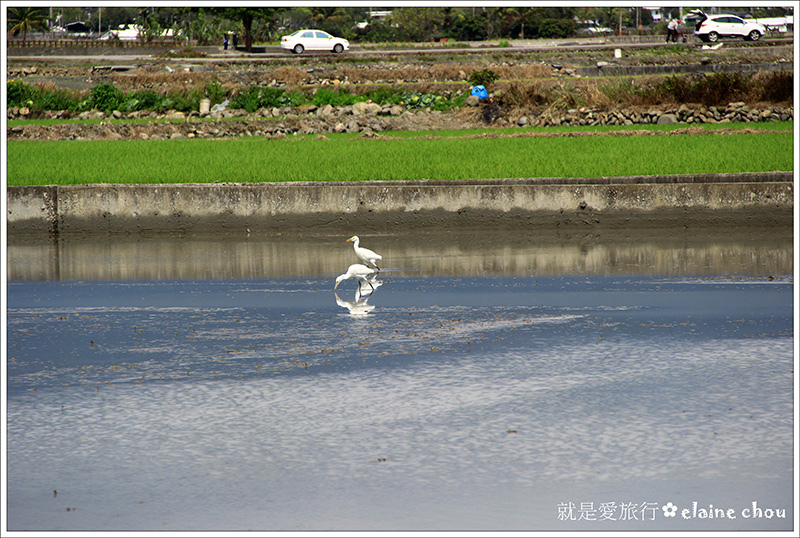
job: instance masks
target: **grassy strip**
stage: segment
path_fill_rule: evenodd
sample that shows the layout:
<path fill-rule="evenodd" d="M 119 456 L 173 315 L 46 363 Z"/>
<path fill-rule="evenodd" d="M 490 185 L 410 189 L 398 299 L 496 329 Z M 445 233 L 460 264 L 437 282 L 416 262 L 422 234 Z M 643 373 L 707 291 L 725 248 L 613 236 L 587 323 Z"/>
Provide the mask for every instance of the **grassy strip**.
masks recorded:
<path fill-rule="evenodd" d="M 321 139 L 306 137 L 283 139 L 246 138 L 230 139 L 190 139 L 155 141 L 110 141 L 8 142 L 7 176 L 9 185 L 109 183 L 145 183 L 325 181 L 522 178 L 529 177 L 583 177 L 676 174 L 754 172 L 793 169 L 793 136 L 791 132 L 735 133 L 722 135 L 624 136 L 509 138 L 364 139 L 342 138 Z"/>
<path fill-rule="evenodd" d="M 759 130 L 792 131 L 794 122 L 776 122 L 739 123 L 729 123 L 659 124 L 607 125 L 583 125 L 544 126 L 493 128 L 489 130 L 482 128 L 450 130 L 416 131 L 397 131 L 383 133 L 390 137 L 426 138 L 432 136 L 439 137 L 461 137 L 484 133 L 517 134 L 528 132 L 555 134 L 573 132 L 589 132 L 598 133 L 628 131 L 650 131 L 665 132 L 691 128 L 698 128 L 709 131 L 722 130 L 748 130 L 755 129 Z M 359 137 L 361 133 L 337 135 L 342 136 Z"/>
<path fill-rule="evenodd" d="M 494 128 L 490 128 L 491 132 L 510 133 L 517 133 L 525 131 L 544 132 L 574 132 L 586 131 L 601 132 L 627 130 L 642 130 L 665 131 L 691 127 L 712 130 L 721 128 L 739 130 L 755 129 L 780 131 L 793 129 L 793 122 L 770 121 L 754 123 L 721 123 L 671 124 L 595 125 L 571 125 L 539 127 L 541 126 Z M 35 125 L 45 126 L 74 124 L 89 125 L 107 124 L 120 125 L 140 125 L 152 123 L 185 123 L 185 119 L 153 119 L 149 118 L 121 119 L 108 118 L 100 119 L 38 119 L 7 119 L 7 127 Z M 430 135 L 457 136 L 487 132 L 487 128 L 476 128 L 474 129 L 390 132 L 390 136 L 422 137 Z M 192 124 L 202 125 L 206 123 L 247 121 L 249 117 L 215 118 L 210 117 L 192 118 Z M 259 117 L 257 121 L 279 123 L 283 118 Z M 360 133 L 353 134 L 326 134 L 330 137 L 344 136 L 358 137 Z"/>

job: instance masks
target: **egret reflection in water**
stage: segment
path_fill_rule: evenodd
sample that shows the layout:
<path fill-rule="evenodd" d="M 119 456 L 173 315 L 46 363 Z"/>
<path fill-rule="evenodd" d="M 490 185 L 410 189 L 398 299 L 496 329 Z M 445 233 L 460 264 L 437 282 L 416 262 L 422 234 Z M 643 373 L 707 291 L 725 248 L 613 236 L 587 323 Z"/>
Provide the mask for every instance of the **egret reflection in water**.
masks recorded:
<path fill-rule="evenodd" d="M 354 301 L 346 301 L 340 298 L 336 292 L 334 292 L 337 304 L 342 307 L 348 309 L 350 316 L 366 316 L 376 307 L 367 303 L 371 295 L 367 295 L 366 297 L 359 297 L 358 291 Z"/>
<path fill-rule="evenodd" d="M 335 298 L 338 305 L 347 309 L 352 316 L 365 316 L 374 310 L 375 306 L 368 304 L 369 299 L 373 296 L 374 292 L 385 282 L 376 278 L 377 275 L 374 275 L 370 278 L 358 282 L 358 286 L 353 301 L 346 301 L 340 298 L 338 294 L 334 291 Z"/>

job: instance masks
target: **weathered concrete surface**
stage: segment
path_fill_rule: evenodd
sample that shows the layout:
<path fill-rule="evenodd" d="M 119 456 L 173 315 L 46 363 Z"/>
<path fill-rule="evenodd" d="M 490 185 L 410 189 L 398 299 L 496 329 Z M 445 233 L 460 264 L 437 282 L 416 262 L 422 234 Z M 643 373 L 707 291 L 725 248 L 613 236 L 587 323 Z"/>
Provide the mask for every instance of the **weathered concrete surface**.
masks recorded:
<path fill-rule="evenodd" d="M 576 227 L 588 228 L 641 227 L 793 226 L 793 174 L 789 172 L 586 178 L 555 178 L 496 180 L 376 182 L 140 185 L 114 184 L 7 188 L 8 234 L 124 234 L 254 232 L 325 229 L 332 230 L 369 229 L 376 232 L 407 228 L 422 229 L 456 227 L 463 228 L 494 227 L 508 229 Z"/>

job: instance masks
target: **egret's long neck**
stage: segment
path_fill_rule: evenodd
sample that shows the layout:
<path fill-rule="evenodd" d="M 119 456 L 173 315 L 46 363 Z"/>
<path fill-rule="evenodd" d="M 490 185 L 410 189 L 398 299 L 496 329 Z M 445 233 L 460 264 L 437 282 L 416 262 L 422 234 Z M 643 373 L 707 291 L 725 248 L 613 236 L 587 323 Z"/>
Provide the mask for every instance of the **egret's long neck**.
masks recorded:
<path fill-rule="evenodd" d="M 354 247 L 356 250 L 359 246 L 359 238 L 355 238 L 353 241 Z"/>

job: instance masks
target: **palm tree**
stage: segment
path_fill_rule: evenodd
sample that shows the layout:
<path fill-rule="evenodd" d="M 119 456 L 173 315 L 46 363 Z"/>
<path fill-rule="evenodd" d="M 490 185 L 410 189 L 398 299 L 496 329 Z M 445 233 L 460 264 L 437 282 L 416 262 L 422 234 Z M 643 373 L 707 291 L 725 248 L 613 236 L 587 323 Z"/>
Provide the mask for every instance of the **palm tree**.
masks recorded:
<path fill-rule="evenodd" d="M 26 40 L 28 31 L 38 28 L 43 30 L 47 30 L 47 12 L 46 8 L 40 8 L 22 7 L 16 8 L 12 7 L 8 9 L 8 21 L 9 25 L 13 25 L 9 31 L 12 36 L 15 36 L 21 32 L 23 33 L 23 41 Z"/>

